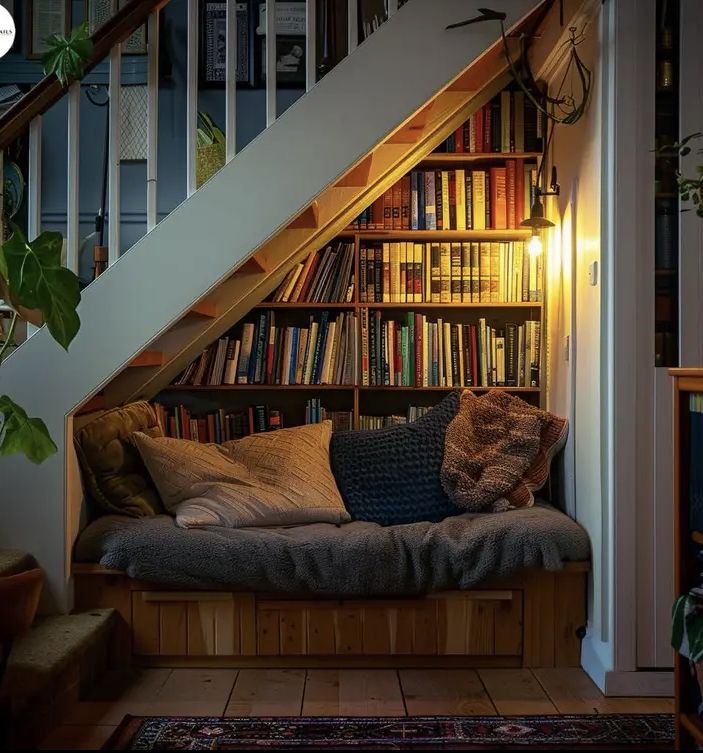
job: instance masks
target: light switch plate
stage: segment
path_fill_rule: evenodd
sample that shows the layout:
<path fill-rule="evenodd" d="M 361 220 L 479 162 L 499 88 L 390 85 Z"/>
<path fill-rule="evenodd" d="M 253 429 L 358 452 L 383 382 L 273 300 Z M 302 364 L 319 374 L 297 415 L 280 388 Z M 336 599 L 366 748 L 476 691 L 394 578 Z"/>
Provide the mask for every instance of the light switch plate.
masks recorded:
<path fill-rule="evenodd" d="M 588 278 L 590 286 L 596 286 L 598 283 L 598 261 L 594 261 L 589 264 L 588 271 Z"/>

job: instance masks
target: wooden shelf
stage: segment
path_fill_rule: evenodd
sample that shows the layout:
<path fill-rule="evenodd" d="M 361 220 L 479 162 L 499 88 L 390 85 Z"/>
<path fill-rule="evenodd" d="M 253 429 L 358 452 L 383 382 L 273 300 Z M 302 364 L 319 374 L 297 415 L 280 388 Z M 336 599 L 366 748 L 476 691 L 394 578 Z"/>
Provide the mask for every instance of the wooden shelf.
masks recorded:
<path fill-rule="evenodd" d="M 355 385 L 299 384 L 232 384 L 214 386 L 206 385 L 195 386 L 191 385 L 169 385 L 162 391 L 193 391 L 197 392 L 212 391 L 241 391 L 246 390 L 250 391 L 261 390 L 309 390 L 352 391 L 355 389 Z"/>
<path fill-rule="evenodd" d="M 392 303 L 385 302 L 381 303 L 359 303 L 358 307 L 362 309 L 406 309 L 410 310 L 419 309 L 442 309 L 471 308 L 479 309 L 490 308 L 542 308 L 542 302 L 498 302 L 486 303 L 466 302 L 444 303 Z"/>
<path fill-rule="evenodd" d="M 423 159 L 418 166 L 436 165 L 439 164 L 460 164 L 470 162 L 495 160 L 500 161 L 508 159 L 535 160 L 544 156 L 539 152 L 492 152 L 472 153 L 468 152 L 460 153 L 437 153 L 433 152 Z"/>
<path fill-rule="evenodd" d="M 513 392 L 530 393 L 539 393 L 542 388 L 524 387 L 452 387 L 430 386 L 417 387 L 413 386 L 373 385 L 357 387 L 361 391 L 413 391 L 417 392 L 438 391 L 448 392 L 457 389 L 468 389 L 474 392 L 485 392 L 497 390 Z"/>
<path fill-rule="evenodd" d="M 691 533 L 691 537 L 694 542 L 698 544 L 703 545 L 703 532 L 694 531 Z"/>
<path fill-rule="evenodd" d="M 256 305 L 254 308 L 259 309 L 313 309 L 317 310 L 322 309 L 338 309 L 345 310 L 353 309 L 358 305 L 353 302 L 347 303 L 332 302 L 334 303 L 288 302 L 263 302 Z"/>
<path fill-rule="evenodd" d="M 450 241 L 476 241 L 523 240 L 531 237 L 531 229 L 514 229 L 498 230 L 494 229 L 480 230 L 364 230 L 352 228 L 347 228 L 337 235 L 342 236 L 356 235 L 363 240 L 381 240 L 386 239 L 427 241 L 432 239 Z"/>

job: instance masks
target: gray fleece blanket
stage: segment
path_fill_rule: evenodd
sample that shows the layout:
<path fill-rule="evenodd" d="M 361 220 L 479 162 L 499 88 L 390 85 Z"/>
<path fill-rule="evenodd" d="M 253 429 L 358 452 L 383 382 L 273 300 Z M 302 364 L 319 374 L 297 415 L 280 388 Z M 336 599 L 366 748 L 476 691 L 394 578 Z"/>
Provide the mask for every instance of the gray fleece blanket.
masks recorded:
<path fill-rule="evenodd" d="M 130 577 L 185 588 L 227 587 L 235 590 L 338 597 L 410 595 L 443 590 L 468 589 L 490 577 L 503 576 L 528 568 L 559 569 L 565 560 L 589 560 L 590 553 L 588 536 L 576 522 L 550 506 L 539 504 L 533 507 L 498 513 L 455 515 L 435 524 L 426 522 L 384 527 L 377 524 L 358 521 L 340 525 L 318 524 L 290 527 L 232 529 L 217 527 L 182 529 L 167 515 L 139 519 L 110 515 L 95 520 L 82 533 L 76 545 L 75 559 L 80 562 L 93 562 L 125 571 Z"/>

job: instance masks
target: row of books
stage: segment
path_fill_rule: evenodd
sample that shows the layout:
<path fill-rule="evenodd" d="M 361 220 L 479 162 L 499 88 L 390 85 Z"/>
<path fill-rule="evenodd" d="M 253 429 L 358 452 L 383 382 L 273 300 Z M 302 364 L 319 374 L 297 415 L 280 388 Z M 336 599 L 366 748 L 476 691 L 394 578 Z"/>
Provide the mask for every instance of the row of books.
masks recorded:
<path fill-rule="evenodd" d="M 403 424 L 411 423 L 427 413 L 432 408 L 425 406 L 409 406 L 405 415 L 386 415 L 382 416 L 374 415 L 360 415 L 360 429 L 365 430 L 373 430 Z"/>
<path fill-rule="evenodd" d="M 543 261 L 541 255 L 530 255 L 524 242 L 437 242 L 419 243 L 398 241 L 378 243 L 366 242 L 360 247 L 359 294 L 361 303 L 393 303 L 540 302 L 543 296 Z"/>
<path fill-rule="evenodd" d="M 361 213 L 353 225 L 359 230 L 456 230 L 517 229 L 528 213 L 533 201 L 537 178 L 537 169 L 534 163 L 519 159 L 506 159 L 504 166 L 491 166 L 479 169 L 430 169 L 414 171 L 404 176 Z"/>
<path fill-rule="evenodd" d="M 160 424 L 165 436 L 208 443 L 220 443 L 237 439 L 254 433 L 283 428 L 283 417 L 281 411 L 270 408 L 266 405 L 250 405 L 246 409 L 237 411 L 227 411 L 220 409 L 195 416 L 182 404 L 174 407 L 168 407 L 156 402 L 154 407 Z"/>
<path fill-rule="evenodd" d="M 268 300 L 274 302 L 349 302 L 353 300 L 354 292 L 354 243 L 339 242 L 333 246 L 329 245 L 326 249 L 312 252 L 304 261 L 297 264 L 291 269 L 279 286 Z"/>
<path fill-rule="evenodd" d="M 543 123 L 542 114 L 522 91 L 504 90 L 476 112 L 438 147 L 437 152 L 451 153 L 528 152 L 543 152 Z"/>
<path fill-rule="evenodd" d="M 361 310 L 361 377 L 363 386 L 470 387 L 498 386 L 513 387 L 540 387 L 541 321 L 529 320 L 522 324 L 508 323 L 492 326 L 482 317 L 477 324 L 454 324 L 439 318 L 433 321 L 423 314 L 408 312 L 404 320 L 383 319 L 380 310 Z"/>
<path fill-rule="evenodd" d="M 320 423 L 327 420 L 332 421 L 332 431 L 345 431 L 353 429 L 353 412 L 340 410 L 332 411 L 326 409 L 322 406 L 320 397 L 307 400 L 305 410 L 305 423 L 308 424 Z"/>
<path fill-rule="evenodd" d="M 342 311 L 334 320 L 329 311 L 322 311 L 318 317 L 310 316 L 308 327 L 288 326 L 276 326 L 275 311 L 269 310 L 260 314 L 256 321 L 243 324 L 240 337 L 225 336 L 205 349 L 198 359 L 194 360 L 175 381 L 176 385 L 267 384 L 355 384 L 357 377 L 358 330 L 356 314 Z"/>

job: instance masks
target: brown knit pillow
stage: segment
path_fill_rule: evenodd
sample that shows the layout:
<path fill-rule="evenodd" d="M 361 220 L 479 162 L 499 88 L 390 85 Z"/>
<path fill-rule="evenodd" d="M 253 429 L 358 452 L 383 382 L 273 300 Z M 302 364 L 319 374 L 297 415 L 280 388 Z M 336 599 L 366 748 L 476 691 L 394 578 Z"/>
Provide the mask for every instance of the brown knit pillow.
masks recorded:
<path fill-rule="evenodd" d="M 533 491 L 541 488 L 548 478 L 551 460 L 563 446 L 568 434 L 568 420 L 530 405 L 521 399 L 500 390 L 478 397 L 468 390 L 462 393 L 459 410 L 447 429 L 441 475 L 443 488 L 454 504 L 471 512 L 499 511 L 511 508 L 528 507 L 534 504 Z"/>

